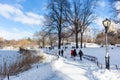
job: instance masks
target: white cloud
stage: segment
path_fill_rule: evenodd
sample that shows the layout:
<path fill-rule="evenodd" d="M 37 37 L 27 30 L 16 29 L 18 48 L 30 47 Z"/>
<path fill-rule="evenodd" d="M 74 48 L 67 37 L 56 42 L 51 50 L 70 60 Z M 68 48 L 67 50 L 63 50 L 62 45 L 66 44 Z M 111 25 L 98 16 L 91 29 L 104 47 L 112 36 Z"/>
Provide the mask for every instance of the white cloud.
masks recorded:
<path fill-rule="evenodd" d="M 116 10 L 120 10 L 120 1 L 116 1 L 115 6 Z"/>
<path fill-rule="evenodd" d="M 6 4 L 0 4 L 0 15 L 6 18 L 7 19 L 9 19 L 17 22 L 21 22 L 22 24 L 35 25 L 43 25 L 43 23 L 44 17 L 35 13 L 31 12 L 23 12 L 21 9 L 14 6 L 13 6 Z"/>
<path fill-rule="evenodd" d="M 12 6 L 16 7 L 20 9 L 23 9 L 23 6 L 19 4 L 18 5 L 17 3 Z"/>
<path fill-rule="evenodd" d="M 101 17 L 99 17 L 93 22 L 99 26 L 99 29 L 104 29 L 103 22 L 102 24 L 103 20 L 106 20 Z M 111 20 L 111 23 L 109 27 L 109 31 L 116 31 L 118 27 L 118 24 L 115 24 L 115 22 Z"/>
<path fill-rule="evenodd" d="M 93 22 L 98 25 L 100 29 L 103 29 L 104 28 L 102 23 L 103 19 L 102 17 L 97 17 L 97 19 Z"/>
<path fill-rule="evenodd" d="M 118 14 L 117 13 L 117 18 L 119 21 L 120 17 L 120 1 L 116 1 L 114 5 L 114 7 L 115 7 Z"/>
<path fill-rule="evenodd" d="M 97 4 L 98 6 L 103 8 L 106 7 L 106 2 L 104 1 L 98 1 Z"/>
<path fill-rule="evenodd" d="M 14 39 L 18 40 L 19 39 L 30 37 L 34 36 L 33 35 L 33 33 L 32 32 L 22 31 L 18 30 L 20 29 L 15 28 L 14 27 L 12 31 L 8 31 L 4 29 L 0 29 L 0 37 L 4 37 L 2 38 L 9 40 Z"/>

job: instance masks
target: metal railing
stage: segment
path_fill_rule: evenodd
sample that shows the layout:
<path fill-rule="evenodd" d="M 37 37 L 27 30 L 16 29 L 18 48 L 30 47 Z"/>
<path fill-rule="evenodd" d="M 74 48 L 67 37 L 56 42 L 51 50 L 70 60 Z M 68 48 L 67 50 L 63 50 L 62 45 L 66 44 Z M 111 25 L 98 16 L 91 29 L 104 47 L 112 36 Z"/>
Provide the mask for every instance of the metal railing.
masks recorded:
<path fill-rule="evenodd" d="M 101 69 L 105 68 L 105 65 L 99 62 L 97 57 L 96 57 L 89 55 L 84 54 L 83 57 L 83 58 L 93 62 L 94 63 Z M 111 64 L 110 67 L 110 69 L 115 70 L 116 70 L 120 71 L 120 67 L 119 66 L 115 64 Z"/>

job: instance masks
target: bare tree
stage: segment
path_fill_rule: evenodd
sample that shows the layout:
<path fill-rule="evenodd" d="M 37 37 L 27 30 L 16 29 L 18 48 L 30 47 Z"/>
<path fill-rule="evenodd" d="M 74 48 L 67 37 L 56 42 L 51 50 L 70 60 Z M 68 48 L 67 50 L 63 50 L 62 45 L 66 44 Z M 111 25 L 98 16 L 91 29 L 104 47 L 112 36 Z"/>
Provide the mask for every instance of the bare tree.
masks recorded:
<path fill-rule="evenodd" d="M 120 44 L 120 29 L 118 29 L 117 32 L 117 44 Z"/>
<path fill-rule="evenodd" d="M 66 28 L 62 33 L 62 44 L 69 43 L 69 39 L 73 34 L 73 33 L 70 29 Z"/>
<path fill-rule="evenodd" d="M 53 33 L 57 33 L 58 37 L 58 47 L 60 50 L 61 46 L 62 32 L 66 26 L 66 16 L 67 18 L 66 13 L 68 8 L 69 10 L 68 6 L 69 8 L 69 2 L 66 0 L 50 0 L 49 4 L 48 5 L 48 11 L 49 11 L 46 18 L 48 22 L 49 19 L 48 25 L 50 25 L 47 27 L 51 27 L 48 29 L 52 30 Z"/>
<path fill-rule="evenodd" d="M 120 3 L 120 0 L 109 0 L 110 4 L 111 5 L 109 9 L 110 9 L 110 13 L 111 11 L 113 15 L 112 14 L 111 18 L 115 23 L 120 23 L 120 16 L 119 18 L 120 12 L 120 5 L 119 7 Z"/>
<path fill-rule="evenodd" d="M 78 34 L 80 31 L 78 24 L 80 18 L 80 14 L 81 10 L 80 12 L 81 8 L 80 10 L 81 5 L 80 0 L 76 0 L 75 2 L 74 0 L 72 4 L 74 5 L 72 7 L 74 8 L 69 10 L 71 11 L 69 12 L 70 14 L 68 18 L 68 19 L 70 22 L 72 28 L 71 29 L 75 35 L 76 48 L 78 48 Z"/>
<path fill-rule="evenodd" d="M 96 17 L 93 13 L 94 4 L 95 2 L 94 3 L 95 0 L 90 1 L 92 0 L 73 0 L 73 4 L 72 2 L 73 5 L 70 11 L 69 10 L 70 15 L 69 13 L 69 18 L 67 19 L 69 19 L 72 26 L 72 30 L 75 35 L 76 48 L 78 48 L 78 34 L 80 31 L 81 35 L 81 47 L 82 49 L 83 38 L 83 34 L 86 29 Z"/>
<path fill-rule="evenodd" d="M 104 31 L 102 31 L 98 33 L 96 37 L 95 42 L 98 44 L 105 44 L 104 40 L 105 42 L 105 36 Z"/>
<path fill-rule="evenodd" d="M 53 33 L 51 33 L 47 34 L 47 35 L 49 39 L 49 44 L 51 47 L 56 43 L 57 39 L 56 40 L 57 36 L 57 35 Z"/>
<path fill-rule="evenodd" d="M 108 43 L 113 45 L 118 44 L 119 44 L 120 39 L 119 38 L 119 33 L 117 31 L 117 33 L 113 31 L 109 31 L 108 34 L 108 40 L 109 42 Z M 102 32 L 98 33 L 96 39 L 96 43 L 101 44 L 105 44 L 105 34 L 102 30 Z"/>
<path fill-rule="evenodd" d="M 95 42 L 95 40 L 99 31 L 97 28 L 91 28 L 92 33 L 93 37 L 91 38 L 93 38 L 93 42 Z"/>
<path fill-rule="evenodd" d="M 45 46 L 45 44 L 47 33 L 47 31 L 46 33 L 43 29 L 42 31 L 36 32 L 34 35 L 36 38 L 40 47 L 41 45 L 44 49 Z"/>

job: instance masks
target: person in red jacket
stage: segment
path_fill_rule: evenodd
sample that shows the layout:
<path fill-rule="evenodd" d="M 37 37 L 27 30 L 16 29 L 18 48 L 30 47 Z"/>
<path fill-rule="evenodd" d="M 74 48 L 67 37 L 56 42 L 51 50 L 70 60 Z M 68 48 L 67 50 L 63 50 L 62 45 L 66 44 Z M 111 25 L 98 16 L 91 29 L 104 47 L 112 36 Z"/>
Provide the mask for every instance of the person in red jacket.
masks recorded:
<path fill-rule="evenodd" d="M 75 51 L 71 50 L 71 59 L 73 56 L 74 52 Z"/>

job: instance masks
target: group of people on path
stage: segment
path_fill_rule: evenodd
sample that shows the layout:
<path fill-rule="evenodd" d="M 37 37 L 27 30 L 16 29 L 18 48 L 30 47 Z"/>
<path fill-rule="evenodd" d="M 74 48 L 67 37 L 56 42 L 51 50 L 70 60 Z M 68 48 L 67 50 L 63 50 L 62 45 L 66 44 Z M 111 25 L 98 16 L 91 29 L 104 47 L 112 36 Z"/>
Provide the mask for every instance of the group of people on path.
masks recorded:
<path fill-rule="evenodd" d="M 71 51 L 71 59 L 72 57 L 75 61 L 75 58 L 77 55 L 76 49 L 72 50 Z M 80 49 L 78 53 L 78 54 L 80 58 L 81 61 L 82 59 L 83 53 Z"/>
<path fill-rule="evenodd" d="M 78 53 L 78 55 L 75 48 L 74 50 L 71 50 L 71 59 L 72 57 L 75 61 L 77 54 L 78 56 L 79 55 L 81 61 L 82 59 L 83 53 L 80 49 Z M 64 55 L 64 50 L 62 49 L 63 50 L 59 50 L 59 55 L 63 57 Z M 65 55 L 65 57 L 66 57 L 66 56 Z"/>
<path fill-rule="evenodd" d="M 63 56 L 63 55 L 64 52 L 62 48 L 61 52 L 59 49 L 59 55 Z"/>

